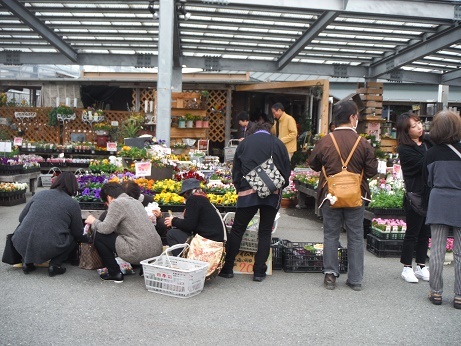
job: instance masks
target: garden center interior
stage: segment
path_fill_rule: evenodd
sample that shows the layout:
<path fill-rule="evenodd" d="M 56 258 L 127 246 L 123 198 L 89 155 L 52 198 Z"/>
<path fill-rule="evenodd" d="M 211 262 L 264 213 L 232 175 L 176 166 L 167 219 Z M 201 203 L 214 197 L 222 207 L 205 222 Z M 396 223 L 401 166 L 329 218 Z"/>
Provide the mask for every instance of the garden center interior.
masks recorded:
<path fill-rule="evenodd" d="M 400 1 L 326 0 L 321 2 L 260 0 L 250 3 L 246 0 L 206 1 L 199 0 L 89 1 L 28 1 L 12 0 L 0 2 L 0 87 L 2 93 L 0 112 L 0 133 L 3 140 L 22 139 L 27 146 L 43 145 L 65 147 L 85 147 L 76 150 L 105 151 L 107 142 L 123 143 L 123 139 L 145 134 L 153 136 L 164 145 L 180 148 L 185 138 L 196 144 L 203 143 L 206 154 L 226 161 L 226 149 L 239 134 L 236 114 L 244 109 L 252 116 L 261 112 L 269 113 L 272 103 L 281 102 L 298 123 L 300 154 L 294 157 L 293 166 L 304 161 L 303 146 L 313 146 L 314 136 L 327 133 L 333 103 L 343 99 L 354 99 L 361 110 L 359 132 L 372 137 L 385 153 L 393 153 L 396 145 L 394 128 L 396 116 L 410 109 L 419 112 L 427 131 L 436 112 L 446 106 L 457 111 L 461 106 L 461 50 L 460 5 L 458 1 Z M 183 127 L 182 120 L 189 120 L 190 126 Z"/>

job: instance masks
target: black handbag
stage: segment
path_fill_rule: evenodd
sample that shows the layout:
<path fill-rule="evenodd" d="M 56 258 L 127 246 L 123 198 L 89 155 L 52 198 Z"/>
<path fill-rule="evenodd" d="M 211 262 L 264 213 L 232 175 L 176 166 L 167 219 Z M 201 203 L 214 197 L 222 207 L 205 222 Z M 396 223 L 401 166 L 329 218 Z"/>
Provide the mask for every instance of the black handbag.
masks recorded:
<path fill-rule="evenodd" d="M 411 192 L 405 192 L 405 196 L 411 208 L 418 214 L 422 216 L 426 216 L 427 212 L 427 208 L 424 202 L 423 196 L 419 193 Z"/>
<path fill-rule="evenodd" d="M 247 174 L 244 177 L 253 190 L 255 190 L 260 198 L 265 198 L 272 194 L 277 190 L 283 187 L 285 180 L 275 165 L 272 158 L 272 149 L 273 139 L 271 136 L 271 156 L 261 164 L 257 166 Z"/>
<path fill-rule="evenodd" d="M 7 234 L 6 237 L 5 247 L 2 258 L 2 262 L 5 263 L 12 265 L 17 264 L 22 262 L 22 257 L 15 248 L 13 244 L 12 239 L 13 234 Z"/>

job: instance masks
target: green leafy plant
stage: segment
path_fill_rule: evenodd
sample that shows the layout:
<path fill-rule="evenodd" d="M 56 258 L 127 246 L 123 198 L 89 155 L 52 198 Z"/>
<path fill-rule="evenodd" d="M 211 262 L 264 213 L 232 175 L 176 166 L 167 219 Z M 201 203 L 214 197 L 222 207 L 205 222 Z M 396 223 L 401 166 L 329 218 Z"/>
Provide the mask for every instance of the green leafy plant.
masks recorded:
<path fill-rule="evenodd" d="M 190 113 L 187 113 L 185 116 L 187 121 L 188 120 L 193 120 L 191 121 L 195 120 L 195 116 Z"/>
<path fill-rule="evenodd" d="M 123 122 L 122 129 L 122 133 L 123 137 L 127 138 L 131 138 L 136 137 L 141 129 L 145 119 L 144 118 L 141 114 L 135 113 L 126 120 Z"/>
<path fill-rule="evenodd" d="M 74 113 L 74 110 L 70 107 L 64 105 L 60 105 L 60 106 L 54 108 L 49 112 L 48 117 L 48 125 L 51 126 L 57 126 L 58 124 L 57 114 L 66 115 L 70 115 Z"/>

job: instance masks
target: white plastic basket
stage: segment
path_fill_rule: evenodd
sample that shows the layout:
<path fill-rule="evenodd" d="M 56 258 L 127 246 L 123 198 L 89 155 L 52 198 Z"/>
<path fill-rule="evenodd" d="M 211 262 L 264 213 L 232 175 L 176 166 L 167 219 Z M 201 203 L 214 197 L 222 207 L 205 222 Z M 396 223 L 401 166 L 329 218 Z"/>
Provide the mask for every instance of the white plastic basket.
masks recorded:
<path fill-rule="evenodd" d="M 143 268 L 145 283 L 148 291 L 180 298 L 188 298 L 197 295 L 203 290 L 206 274 L 209 264 L 210 263 L 167 255 L 170 251 L 188 246 L 188 244 L 178 244 L 168 248 L 159 256 L 141 261 Z"/>
<path fill-rule="evenodd" d="M 241 244 L 239 249 L 240 251 L 257 252 L 258 244 L 258 240 L 259 218 L 260 218 L 259 214 L 256 214 L 249 223 L 245 232 L 242 238 Z M 228 232 L 230 232 L 235 216 L 235 212 L 229 212 L 222 218 L 225 224 Z M 280 218 L 280 213 L 277 213 L 272 229 L 272 234 L 276 231 L 278 223 L 278 219 Z"/>
<path fill-rule="evenodd" d="M 55 175 L 56 170 L 57 171 L 61 174 L 61 170 L 57 167 L 52 167 L 48 172 L 48 174 L 41 174 L 40 177 L 40 181 L 42 186 L 45 187 L 50 187 L 52 184 L 52 179 Z"/>

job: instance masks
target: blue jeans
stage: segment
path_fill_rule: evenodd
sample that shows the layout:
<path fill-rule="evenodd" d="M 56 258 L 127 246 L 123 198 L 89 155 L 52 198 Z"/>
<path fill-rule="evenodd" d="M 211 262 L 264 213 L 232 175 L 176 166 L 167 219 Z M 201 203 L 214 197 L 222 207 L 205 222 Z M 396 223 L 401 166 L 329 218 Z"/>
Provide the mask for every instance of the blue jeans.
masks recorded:
<path fill-rule="evenodd" d="M 339 240 L 342 227 L 345 227 L 347 234 L 348 277 L 348 282 L 352 284 L 361 284 L 363 279 L 364 265 L 364 239 L 363 235 L 364 205 L 356 208 L 330 208 L 329 202 L 325 201 L 321 208 L 322 209 L 324 230 L 324 251 L 323 262 L 325 274 L 334 274 L 337 278 L 339 275 L 339 263 L 338 254 Z"/>

